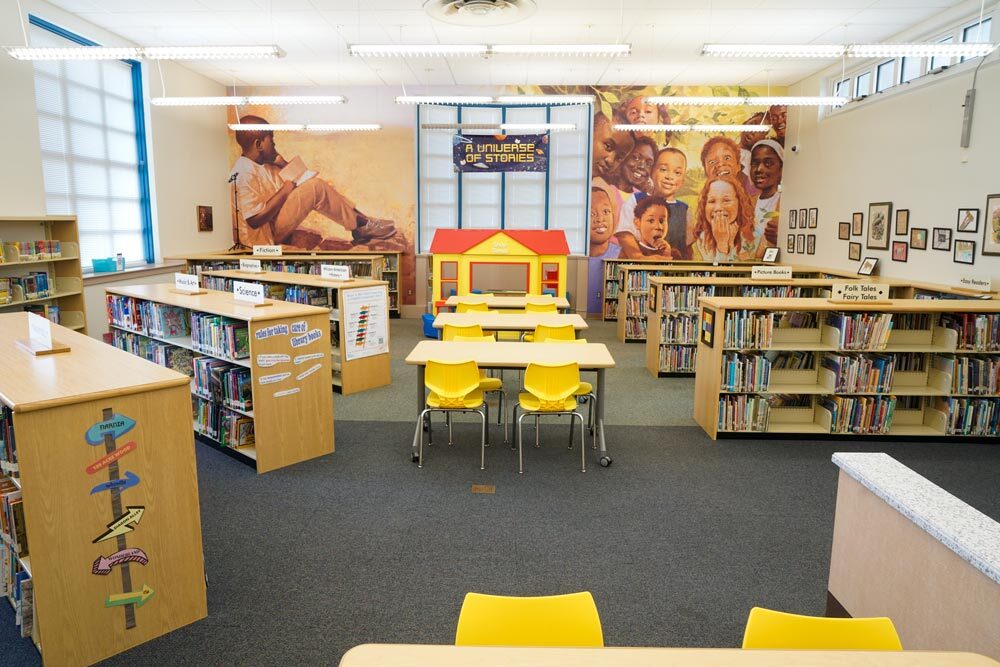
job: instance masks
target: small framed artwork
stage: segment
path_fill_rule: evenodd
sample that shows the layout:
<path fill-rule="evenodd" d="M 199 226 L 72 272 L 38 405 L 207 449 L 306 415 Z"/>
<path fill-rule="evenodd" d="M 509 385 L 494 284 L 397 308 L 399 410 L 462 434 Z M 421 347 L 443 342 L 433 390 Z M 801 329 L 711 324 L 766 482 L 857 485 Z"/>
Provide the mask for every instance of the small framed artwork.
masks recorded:
<path fill-rule="evenodd" d="M 769 247 L 765 249 L 765 251 L 762 260 L 765 263 L 773 263 L 777 260 L 779 251 L 779 247 Z"/>
<path fill-rule="evenodd" d="M 810 208 L 808 211 L 808 228 L 817 228 L 818 224 L 818 208 Z"/>
<path fill-rule="evenodd" d="M 853 236 L 861 236 L 863 233 L 863 212 L 855 212 L 852 216 L 851 228 L 851 232 Z"/>
<path fill-rule="evenodd" d="M 701 342 L 710 347 L 714 346 L 714 327 L 715 311 L 704 309 L 702 310 L 701 325 Z"/>
<path fill-rule="evenodd" d="M 1000 194 L 988 195 L 985 211 L 985 219 L 983 245 L 982 244 L 981 254 L 986 255 L 1000 255 Z"/>
<path fill-rule="evenodd" d="M 807 236 L 806 249 L 807 254 L 811 255 L 815 254 L 816 246 L 816 235 L 811 234 Z"/>
<path fill-rule="evenodd" d="M 889 248 L 889 232 L 888 227 L 892 213 L 892 202 L 870 203 L 868 212 L 869 223 L 866 247 L 869 249 L 878 249 L 885 250 Z"/>
<path fill-rule="evenodd" d="M 858 274 L 865 276 L 872 276 L 876 267 L 878 262 L 878 258 L 872 257 L 866 257 L 862 262 L 858 269 Z"/>
<path fill-rule="evenodd" d="M 978 232 L 979 220 L 979 209 L 967 209 L 959 209 L 956 224 L 956 230 L 959 232 Z"/>
<path fill-rule="evenodd" d="M 899 209 L 896 211 L 895 224 L 895 235 L 904 236 L 908 234 L 909 211 L 908 209 Z"/>
<path fill-rule="evenodd" d="M 789 211 L 788 220 L 788 225 L 789 229 L 797 229 L 797 209 L 793 209 Z"/>
<path fill-rule="evenodd" d="M 893 261 L 902 262 L 907 262 L 908 258 L 908 245 L 906 241 L 892 241 L 892 248 L 891 257 Z"/>
<path fill-rule="evenodd" d="M 198 232 L 209 232 L 213 231 L 213 210 L 211 206 L 203 205 L 197 205 L 197 216 Z"/>
<path fill-rule="evenodd" d="M 795 252 L 795 234 L 787 234 L 786 247 L 786 252 L 791 253 Z"/>
<path fill-rule="evenodd" d="M 860 242 L 850 242 L 849 245 L 849 260 L 856 261 L 860 261 L 861 257 L 862 245 Z"/>
<path fill-rule="evenodd" d="M 960 239 L 956 239 L 954 243 L 954 249 L 953 262 L 958 263 L 973 265 L 975 260 L 975 241 Z"/>
<path fill-rule="evenodd" d="M 951 248 L 952 230 L 947 228 L 933 228 L 932 241 L 932 248 L 936 250 L 949 251 Z"/>
<path fill-rule="evenodd" d="M 799 211 L 799 217 L 798 215 L 799 223 L 799 228 L 803 229 L 807 228 L 807 209 L 801 208 Z"/>
<path fill-rule="evenodd" d="M 839 222 L 838 225 L 838 240 L 849 240 L 851 233 L 851 224 L 847 222 Z"/>
<path fill-rule="evenodd" d="M 805 234 L 798 234 L 796 240 L 796 252 L 800 254 L 805 253 Z"/>
<path fill-rule="evenodd" d="M 927 250 L 927 242 L 928 230 L 925 228 L 911 228 L 910 233 L 910 248 L 916 250 Z"/>

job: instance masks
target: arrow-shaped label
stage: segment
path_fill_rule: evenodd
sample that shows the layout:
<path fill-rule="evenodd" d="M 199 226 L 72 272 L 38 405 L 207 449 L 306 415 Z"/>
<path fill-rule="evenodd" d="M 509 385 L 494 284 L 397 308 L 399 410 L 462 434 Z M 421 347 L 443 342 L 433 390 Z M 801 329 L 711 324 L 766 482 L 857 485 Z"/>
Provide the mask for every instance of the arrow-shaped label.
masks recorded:
<path fill-rule="evenodd" d="M 93 474 L 105 468 L 114 462 L 118 460 L 127 454 L 135 450 L 137 445 L 134 441 L 129 441 L 112 452 L 106 455 L 86 468 L 87 474 Z"/>
<path fill-rule="evenodd" d="M 137 562 L 142 565 L 148 564 L 148 557 L 142 549 L 138 548 L 127 548 L 119 551 L 107 557 L 103 556 L 98 557 L 94 562 L 92 570 L 92 574 L 99 575 L 106 575 L 110 573 L 113 567 L 128 562 Z"/>
<path fill-rule="evenodd" d="M 107 524 L 108 530 L 91 542 L 96 543 L 107 540 L 120 535 L 133 531 L 140 521 L 144 512 L 144 506 L 126 506 L 126 512 L 111 522 Z"/>
<path fill-rule="evenodd" d="M 113 490 L 117 490 L 121 491 L 136 485 L 140 482 L 139 477 L 130 471 L 127 471 L 124 478 L 112 480 L 99 484 L 92 488 L 90 495 L 105 491 Z"/>
<path fill-rule="evenodd" d="M 134 604 L 138 607 L 142 606 L 154 595 L 154 590 L 147 585 L 143 585 L 142 591 L 137 591 L 119 594 L 109 595 L 105 603 L 105 607 L 121 606 Z"/>
<path fill-rule="evenodd" d="M 86 441 L 91 445 L 99 445 L 104 443 L 104 435 L 110 433 L 115 439 L 130 431 L 136 425 L 136 421 L 124 415 L 116 413 L 108 419 L 96 423 L 88 429 L 85 435 Z"/>

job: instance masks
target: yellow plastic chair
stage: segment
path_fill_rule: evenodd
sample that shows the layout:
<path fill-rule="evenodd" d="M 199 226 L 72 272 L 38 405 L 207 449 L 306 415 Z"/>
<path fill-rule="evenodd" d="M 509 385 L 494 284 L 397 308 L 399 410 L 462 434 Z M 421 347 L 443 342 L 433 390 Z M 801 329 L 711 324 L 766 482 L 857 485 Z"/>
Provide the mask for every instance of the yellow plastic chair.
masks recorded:
<path fill-rule="evenodd" d="M 479 414 L 482 420 L 481 443 L 481 470 L 485 468 L 485 452 L 488 420 L 484 395 L 480 387 L 480 376 L 478 367 L 473 360 L 456 362 L 446 361 L 428 360 L 425 371 L 425 387 L 429 392 L 426 398 L 426 406 L 417 420 L 416 433 L 419 439 L 418 458 L 418 467 L 422 468 L 423 454 L 423 427 L 426 421 L 428 436 L 428 444 L 432 444 L 432 435 L 430 417 L 431 412 L 441 412 L 449 416 L 449 445 L 453 444 L 451 438 L 450 415 L 454 412 Z"/>
<path fill-rule="evenodd" d="M 442 341 L 452 341 L 456 336 L 469 337 L 482 337 L 485 335 L 480 324 L 464 325 L 445 324 L 442 331 Z"/>
<path fill-rule="evenodd" d="M 525 312 L 546 313 L 554 313 L 558 312 L 555 302 L 537 302 L 527 301 L 525 305 Z"/>
<path fill-rule="evenodd" d="M 486 301 L 474 301 L 472 302 L 461 302 L 457 304 L 456 312 L 460 313 L 471 312 L 488 312 L 488 307 Z"/>
<path fill-rule="evenodd" d="M 457 626 L 455 642 L 456 646 L 560 647 L 604 647 L 600 616 L 590 592 L 581 592 L 572 594 L 537 597 L 513 597 L 468 593 L 464 599 Z"/>
<path fill-rule="evenodd" d="M 542 416 L 569 415 L 571 420 L 569 435 L 569 448 L 572 448 L 572 420 L 574 416 L 580 420 L 581 472 L 586 472 L 584 422 L 583 416 L 575 410 L 577 403 L 576 393 L 580 387 L 579 367 L 576 361 L 564 364 L 529 363 L 524 376 L 524 392 L 519 392 L 518 403 L 514 405 L 512 420 L 517 419 L 517 442 L 519 465 L 519 473 L 523 473 L 523 448 L 522 423 L 524 418 L 530 415 L 536 417 L 535 446 L 539 446 L 538 418 Z M 524 413 L 517 417 L 518 407 Z"/>
<path fill-rule="evenodd" d="M 862 618 L 829 618 L 798 615 L 754 607 L 750 612 L 746 625 L 742 649 L 844 650 L 902 651 L 902 646 L 892 621 L 886 617 Z"/>
<path fill-rule="evenodd" d="M 530 342 L 541 343 L 551 339 L 562 341 L 570 341 L 576 338 L 575 328 L 570 324 L 555 326 L 551 326 L 540 324 L 536 326 L 533 334 L 525 334 L 523 341 Z"/>
<path fill-rule="evenodd" d="M 502 385 L 502 378 L 489 377 L 485 371 L 480 370 L 480 389 L 485 393 L 496 393 L 498 397 L 498 406 L 497 425 L 503 424 L 504 430 L 504 444 L 509 443 L 508 430 L 506 419 L 506 397 Z M 470 336 L 458 335 L 453 335 L 452 342 L 490 343 L 496 341 L 493 335 Z M 488 417 L 490 407 L 486 403 Z M 449 431 L 449 441 L 451 436 Z"/>

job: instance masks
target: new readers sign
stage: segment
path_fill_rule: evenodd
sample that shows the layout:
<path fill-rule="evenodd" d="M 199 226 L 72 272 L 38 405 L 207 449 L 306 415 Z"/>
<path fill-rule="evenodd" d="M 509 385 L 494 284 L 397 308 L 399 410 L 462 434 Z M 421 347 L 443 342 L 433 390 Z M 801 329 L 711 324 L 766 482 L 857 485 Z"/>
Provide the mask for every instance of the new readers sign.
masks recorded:
<path fill-rule="evenodd" d="M 453 161 L 460 172 L 547 172 L 549 140 L 547 134 L 517 135 L 475 135 L 455 134 L 453 138 Z"/>

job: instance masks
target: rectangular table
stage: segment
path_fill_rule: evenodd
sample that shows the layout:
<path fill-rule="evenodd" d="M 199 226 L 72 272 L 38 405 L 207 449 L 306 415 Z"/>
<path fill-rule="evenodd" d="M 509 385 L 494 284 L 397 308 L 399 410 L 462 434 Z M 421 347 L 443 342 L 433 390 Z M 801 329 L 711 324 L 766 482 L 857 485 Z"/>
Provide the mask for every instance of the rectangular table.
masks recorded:
<path fill-rule="evenodd" d="M 540 303 L 555 303 L 557 309 L 568 309 L 570 304 L 565 297 L 546 297 L 538 295 L 515 296 L 494 296 L 468 295 L 466 296 L 451 296 L 446 300 L 445 305 L 454 308 L 460 303 L 479 303 L 485 301 L 489 309 L 524 309 L 527 302 Z"/>
<path fill-rule="evenodd" d="M 543 313 L 513 313 L 509 314 L 492 312 L 467 312 L 465 313 L 442 313 L 436 316 L 433 325 L 435 329 L 443 329 L 445 325 L 463 326 L 480 325 L 484 331 L 515 331 L 532 332 L 539 324 L 554 327 L 572 325 L 575 331 L 585 330 L 589 326 L 582 316 L 575 314 Z"/>
<path fill-rule="evenodd" d="M 596 372 L 595 436 L 598 443 L 601 465 L 606 467 L 612 460 L 607 451 L 603 427 L 605 382 L 605 370 L 616 365 L 605 344 L 550 343 L 535 345 L 528 345 L 518 342 L 475 343 L 434 341 L 419 342 L 405 359 L 407 364 L 417 366 L 417 415 L 425 408 L 425 367 L 428 360 L 453 361 L 475 360 L 481 369 L 524 369 L 531 363 L 563 363 L 576 362 L 582 372 Z M 413 451 L 416 457 L 419 432 L 414 436 Z"/>

